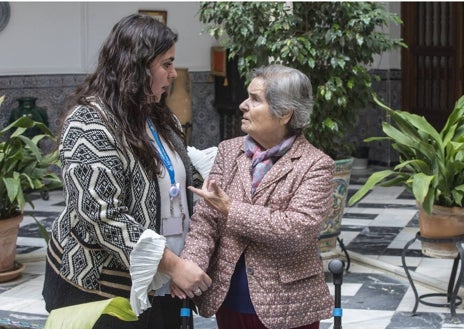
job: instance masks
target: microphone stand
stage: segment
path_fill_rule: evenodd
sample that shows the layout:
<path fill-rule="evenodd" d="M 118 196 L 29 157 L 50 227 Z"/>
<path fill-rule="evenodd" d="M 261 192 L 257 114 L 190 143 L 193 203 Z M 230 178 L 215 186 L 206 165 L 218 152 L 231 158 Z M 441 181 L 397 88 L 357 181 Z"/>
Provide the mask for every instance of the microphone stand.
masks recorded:
<path fill-rule="evenodd" d="M 335 288 L 335 307 L 333 311 L 334 319 L 334 325 L 333 329 L 342 329 L 341 320 L 342 316 L 341 299 L 341 287 L 343 279 L 344 263 L 338 259 L 334 259 L 329 262 L 328 267 L 333 276 L 333 281 Z"/>
<path fill-rule="evenodd" d="M 182 300 L 182 306 L 180 310 L 181 324 L 181 325 L 180 329 L 190 329 L 190 318 L 191 310 L 189 306 L 189 300 L 190 299 L 186 298 Z"/>

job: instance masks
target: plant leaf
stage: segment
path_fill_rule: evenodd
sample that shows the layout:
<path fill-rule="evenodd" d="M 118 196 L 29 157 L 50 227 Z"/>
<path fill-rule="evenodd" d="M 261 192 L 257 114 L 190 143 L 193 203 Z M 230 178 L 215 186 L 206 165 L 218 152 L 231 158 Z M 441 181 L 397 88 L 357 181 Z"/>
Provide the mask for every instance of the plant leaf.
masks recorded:
<path fill-rule="evenodd" d="M 348 205 L 351 206 L 357 202 L 365 196 L 374 186 L 378 184 L 390 175 L 395 174 L 395 171 L 391 170 L 384 170 L 382 171 L 376 172 L 371 175 L 366 182 L 348 201 Z"/>
<path fill-rule="evenodd" d="M 412 186 L 412 190 L 416 200 L 422 203 L 424 202 L 429 190 L 429 187 L 434 178 L 434 176 L 430 176 L 421 172 L 414 175 L 412 181 L 413 179 Z"/>
<path fill-rule="evenodd" d="M 75 305 L 52 310 L 46 322 L 44 329 L 92 329 L 99 317 L 103 314 L 114 316 L 124 321 L 136 321 L 138 316 L 133 312 L 128 299 L 121 297 L 115 297 L 115 298 Z"/>
<path fill-rule="evenodd" d="M 32 215 L 29 215 L 33 218 L 37 225 L 38 226 L 41 237 L 44 239 L 47 244 L 48 244 L 49 240 L 50 240 L 50 236 L 48 232 L 45 228 L 40 221 L 38 221 L 36 217 Z"/>

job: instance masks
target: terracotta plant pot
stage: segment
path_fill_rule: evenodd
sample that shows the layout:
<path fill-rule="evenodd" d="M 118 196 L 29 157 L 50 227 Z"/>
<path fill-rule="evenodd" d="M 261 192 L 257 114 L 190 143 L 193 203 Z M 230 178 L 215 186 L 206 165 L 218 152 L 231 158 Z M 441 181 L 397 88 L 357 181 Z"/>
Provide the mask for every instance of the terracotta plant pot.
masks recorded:
<path fill-rule="evenodd" d="M 453 238 L 464 234 L 464 208 L 458 207 L 450 207 L 434 206 L 432 210 L 432 214 L 427 214 L 418 204 L 419 214 L 419 227 L 421 236 L 430 239 Z M 458 251 L 454 243 L 435 243 L 422 241 L 422 253 L 428 256 L 438 258 L 454 258 L 458 255 Z"/>
<path fill-rule="evenodd" d="M 16 246 L 17 238 L 19 230 L 19 226 L 23 218 L 22 214 L 12 218 L 0 220 L 0 273 L 9 271 L 14 270 L 15 266 Z"/>

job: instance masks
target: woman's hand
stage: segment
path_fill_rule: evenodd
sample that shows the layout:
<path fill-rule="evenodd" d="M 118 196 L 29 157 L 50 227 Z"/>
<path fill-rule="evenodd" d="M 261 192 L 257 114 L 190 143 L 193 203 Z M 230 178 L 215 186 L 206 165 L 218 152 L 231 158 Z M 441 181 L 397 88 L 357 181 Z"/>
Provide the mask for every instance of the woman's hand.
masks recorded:
<path fill-rule="evenodd" d="M 171 279 L 174 284 L 189 297 L 192 298 L 196 295 L 200 295 L 209 288 L 212 282 L 210 278 L 198 265 L 193 262 L 189 260 L 181 260 L 178 267 L 171 276 Z M 182 295 L 177 297 L 182 298 Z"/>
<path fill-rule="evenodd" d="M 174 283 L 171 280 L 170 285 L 170 293 L 172 298 L 177 297 L 181 299 L 185 299 L 186 297 L 186 296 L 182 290 Z"/>
<path fill-rule="evenodd" d="M 198 265 L 191 261 L 182 259 L 166 248 L 162 259 L 159 265 L 158 270 L 163 273 L 168 275 L 175 287 L 175 295 L 181 298 L 186 298 L 186 296 L 192 298 L 196 295 L 199 295 L 210 287 L 212 282 L 211 279 Z"/>
<path fill-rule="evenodd" d="M 230 206 L 232 201 L 230 197 L 218 186 L 215 180 L 210 180 L 208 176 L 204 181 L 201 189 L 196 188 L 192 186 L 187 187 L 189 190 L 203 198 L 211 207 L 217 210 L 223 214 L 227 216 L 229 212 Z"/>

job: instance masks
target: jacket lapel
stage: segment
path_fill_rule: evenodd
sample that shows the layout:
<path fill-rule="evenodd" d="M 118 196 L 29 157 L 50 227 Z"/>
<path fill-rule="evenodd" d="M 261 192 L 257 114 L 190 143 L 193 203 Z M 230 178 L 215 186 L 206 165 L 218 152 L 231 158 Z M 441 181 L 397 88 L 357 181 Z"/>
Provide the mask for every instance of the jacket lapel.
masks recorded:
<path fill-rule="evenodd" d="M 237 176 L 239 179 L 239 183 L 241 186 L 242 191 L 245 191 L 246 198 L 251 201 L 251 184 L 252 184 L 250 171 L 251 161 L 244 153 L 239 154 L 241 155 L 237 158 Z"/>

